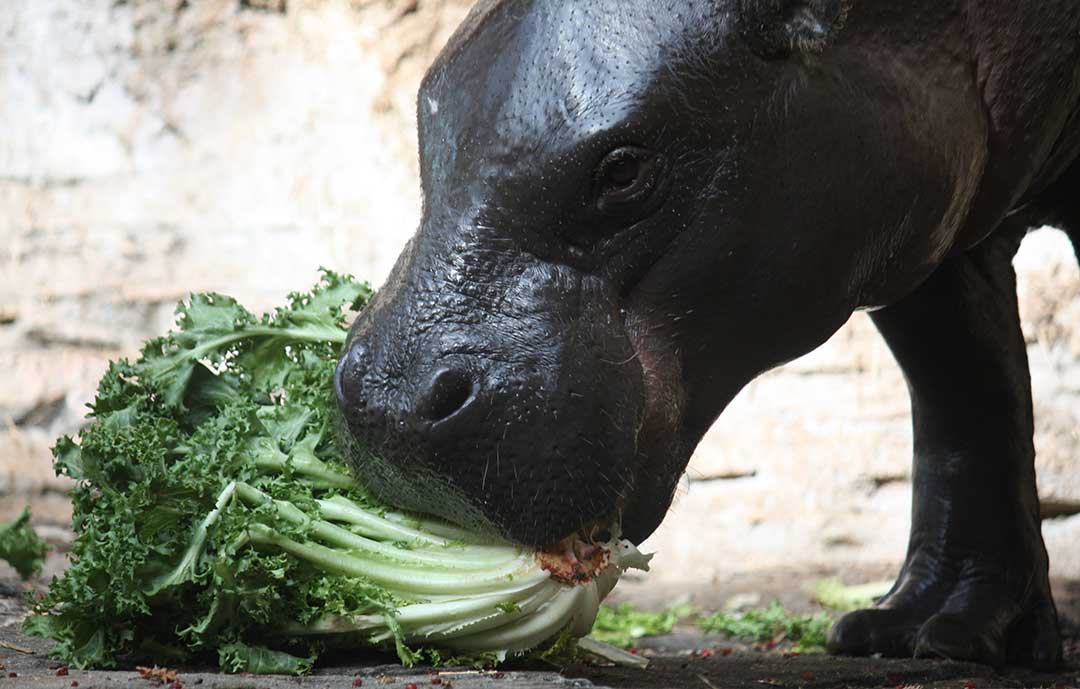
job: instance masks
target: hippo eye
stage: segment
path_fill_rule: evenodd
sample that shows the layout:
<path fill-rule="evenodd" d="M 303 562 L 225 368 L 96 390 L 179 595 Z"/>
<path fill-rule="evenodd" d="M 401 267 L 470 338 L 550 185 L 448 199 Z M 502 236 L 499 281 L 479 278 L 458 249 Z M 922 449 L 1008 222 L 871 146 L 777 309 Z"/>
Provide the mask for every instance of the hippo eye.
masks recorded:
<path fill-rule="evenodd" d="M 598 208 L 602 211 L 615 211 L 648 199 L 657 186 L 658 156 L 647 150 L 635 147 L 621 147 L 607 155 L 597 168 L 596 175 L 596 187 Z"/>
<path fill-rule="evenodd" d="M 608 190 L 613 191 L 620 191 L 630 187 L 637 181 L 641 173 L 641 161 L 635 158 L 629 157 L 625 157 L 612 163 L 610 167 L 606 172 L 606 179 L 609 185 Z"/>

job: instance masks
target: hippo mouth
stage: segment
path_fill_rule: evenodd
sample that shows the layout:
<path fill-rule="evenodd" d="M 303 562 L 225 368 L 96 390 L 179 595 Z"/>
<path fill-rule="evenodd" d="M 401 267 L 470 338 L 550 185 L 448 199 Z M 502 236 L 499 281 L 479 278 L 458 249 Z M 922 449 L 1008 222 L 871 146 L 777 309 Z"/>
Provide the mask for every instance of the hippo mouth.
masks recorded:
<path fill-rule="evenodd" d="M 610 561 L 610 552 L 606 546 L 614 540 L 618 540 L 619 528 L 600 525 L 614 523 L 613 519 L 598 521 L 594 524 L 545 547 L 538 549 L 538 559 L 542 567 L 558 580 L 571 585 L 585 584 L 591 581 L 606 569 Z"/>

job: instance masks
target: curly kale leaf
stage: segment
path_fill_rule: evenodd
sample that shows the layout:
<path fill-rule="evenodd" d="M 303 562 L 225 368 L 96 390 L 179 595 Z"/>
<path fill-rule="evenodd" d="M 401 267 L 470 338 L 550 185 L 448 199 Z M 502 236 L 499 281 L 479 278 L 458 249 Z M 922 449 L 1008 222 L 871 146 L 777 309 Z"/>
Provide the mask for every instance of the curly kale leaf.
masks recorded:
<path fill-rule="evenodd" d="M 60 438 L 54 449 L 56 471 L 77 480 L 72 495 L 74 540 L 69 571 L 56 579 L 25 625 L 28 632 L 56 640 L 55 654 L 76 667 L 109 667 L 134 657 L 165 654 L 174 658 L 201 657 L 219 650 L 231 667 L 301 670 L 311 663 L 254 642 L 303 647 L 304 640 L 283 638 L 282 627 L 313 619 L 324 606 L 381 614 L 393 609 L 393 597 L 384 591 L 329 578 L 301 561 L 242 545 L 252 524 L 270 525 L 282 534 L 299 537 L 303 530 L 269 509 L 243 507 L 229 489 L 241 482 L 301 507 L 315 503 L 314 484 L 292 478 L 297 466 L 320 468 L 329 478 L 347 476 L 329 432 L 334 405 L 330 383 L 335 360 L 347 336 L 345 308 L 362 308 L 372 293 L 367 285 L 327 271 L 312 293 L 291 295 L 287 306 L 258 319 L 230 298 L 211 294 L 195 295 L 179 306 L 176 330 L 145 345 L 138 360 L 114 362 L 101 380 L 91 414 L 92 422 L 75 438 Z M 341 491 L 362 504 L 368 498 L 341 478 Z"/>
<path fill-rule="evenodd" d="M 18 518 L 0 525 L 0 558 L 12 565 L 20 576 L 25 579 L 40 573 L 49 546 L 30 526 L 30 510 L 27 506 Z"/>

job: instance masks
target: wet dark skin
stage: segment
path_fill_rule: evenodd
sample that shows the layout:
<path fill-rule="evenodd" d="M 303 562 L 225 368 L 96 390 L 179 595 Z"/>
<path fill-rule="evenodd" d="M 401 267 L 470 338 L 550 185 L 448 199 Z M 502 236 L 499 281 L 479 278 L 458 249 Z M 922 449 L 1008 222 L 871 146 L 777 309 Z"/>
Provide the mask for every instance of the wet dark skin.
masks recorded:
<path fill-rule="evenodd" d="M 1034 481 L 1030 384 L 1010 258 L 1030 227 L 1052 222 L 1080 240 L 1080 6 L 1076 1 L 879 0 L 497 0 L 478 4 L 424 79 L 418 101 L 424 217 L 387 283 L 356 323 L 335 381 L 359 474 L 385 499 L 532 544 L 551 543 L 588 525 L 620 520 L 626 535 L 640 542 L 661 522 L 692 450 L 731 399 L 755 376 L 819 346 L 858 309 L 868 309 L 906 374 L 911 393 L 915 444 L 912 531 L 906 563 L 892 592 L 871 609 L 848 614 L 834 627 L 829 644 L 834 653 L 936 656 L 1052 668 L 1062 656 Z"/>

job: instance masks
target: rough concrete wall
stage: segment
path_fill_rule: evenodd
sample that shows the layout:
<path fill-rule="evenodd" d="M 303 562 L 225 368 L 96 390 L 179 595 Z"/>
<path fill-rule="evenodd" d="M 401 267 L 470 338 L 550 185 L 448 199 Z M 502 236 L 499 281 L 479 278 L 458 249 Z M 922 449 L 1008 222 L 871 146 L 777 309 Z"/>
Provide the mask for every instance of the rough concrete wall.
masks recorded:
<path fill-rule="evenodd" d="M 381 281 L 419 219 L 412 99 L 423 70 L 468 8 L 465 0 L 13 0 L 0 6 L 0 266 L 0 518 L 32 502 L 41 521 L 61 527 L 68 516 L 63 483 L 52 477 L 47 450 L 56 434 L 76 428 L 107 359 L 135 351 L 141 341 L 167 328 L 175 300 L 192 290 L 217 290 L 235 295 L 256 309 L 271 306 L 288 291 L 310 285 L 320 264 Z M 650 546 L 659 551 L 657 578 L 701 578 L 764 567 L 894 563 L 904 552 L 909 497 L 909 419 L 903 380 L 866 317 L 860 315 L 819 351 L 756 382 L 731 406 L 694 459 L 685 493 Z M 1080 283 L 1070 250 L 1060 235 L 1044 234 L 1021 256 L 1023 304 L 1037 389 L 1041 488 L 1062 513 L 1080 509 L 1080 479 L 1075 454 L 1080 402 Z M 1080 576 L 1080 521 L 1064 518 L 1046 524 L 1056 571 Z"/>

